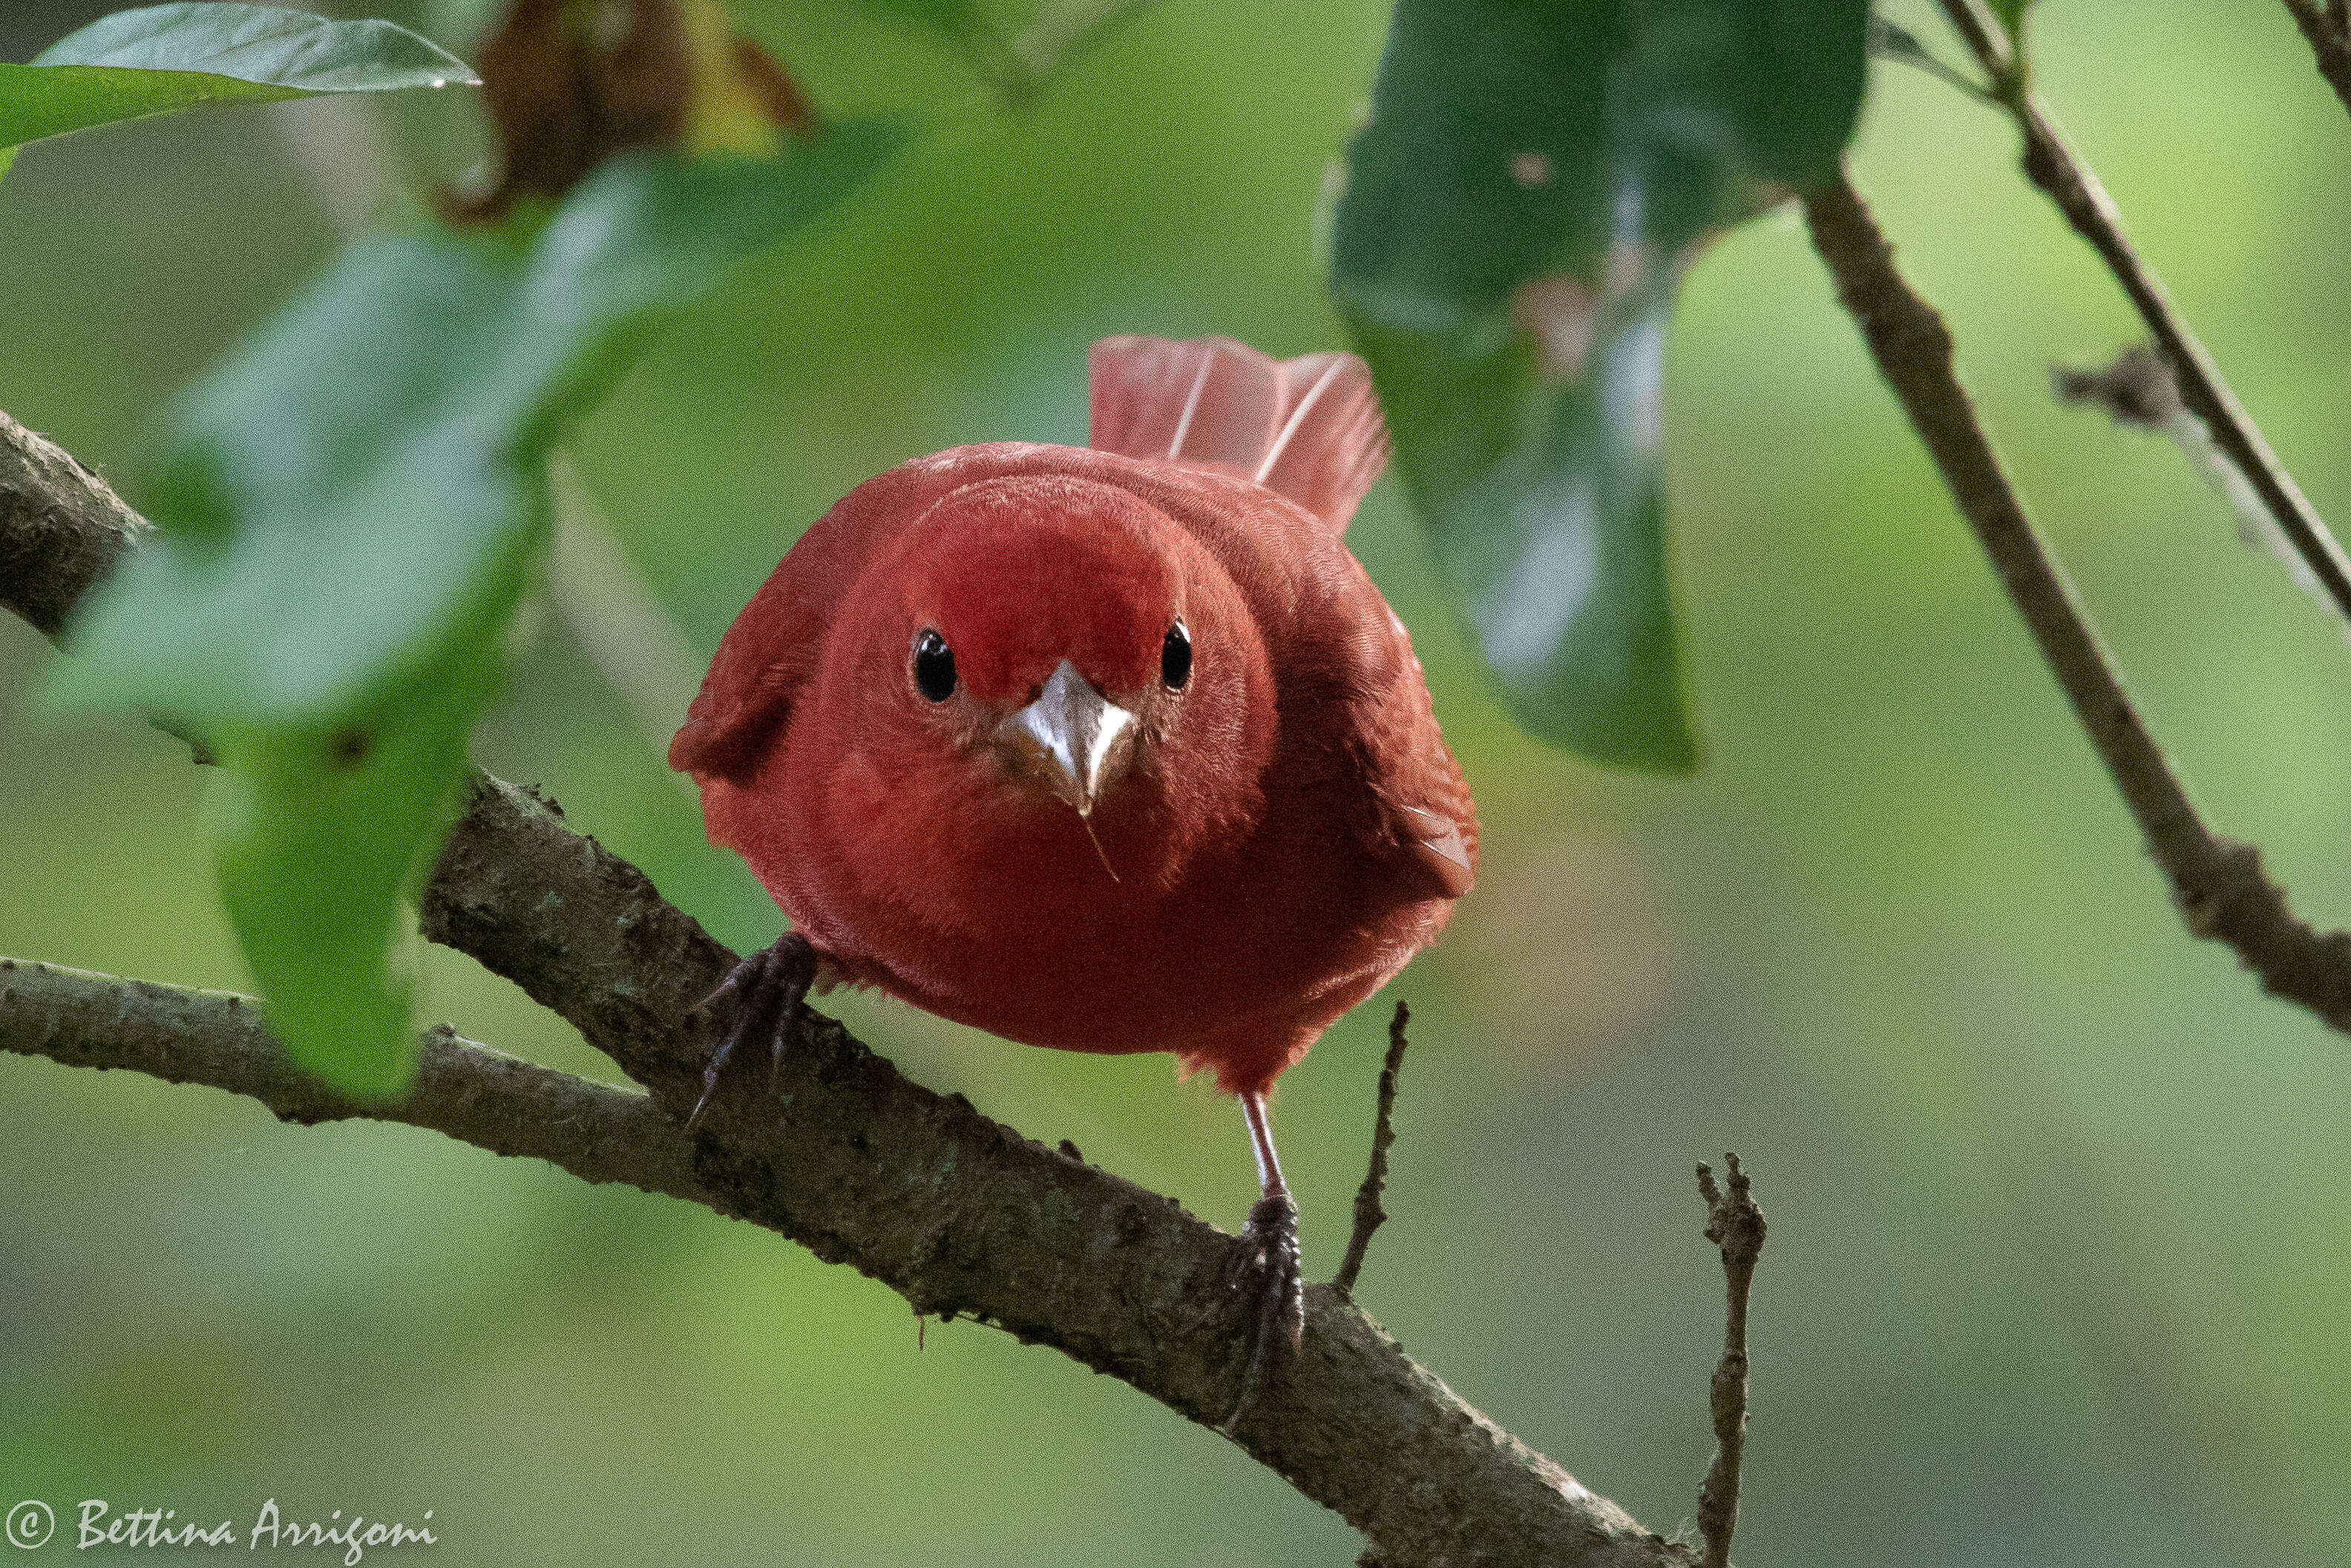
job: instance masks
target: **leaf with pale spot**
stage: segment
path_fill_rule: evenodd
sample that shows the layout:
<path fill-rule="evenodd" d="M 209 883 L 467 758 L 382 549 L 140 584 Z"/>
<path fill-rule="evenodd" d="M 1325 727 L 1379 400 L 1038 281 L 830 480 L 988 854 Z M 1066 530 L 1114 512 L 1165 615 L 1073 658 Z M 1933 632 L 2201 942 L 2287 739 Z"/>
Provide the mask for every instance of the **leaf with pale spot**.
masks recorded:
<path fill-rule="evenodd" d="M 1429 529 L 1439 563 L 1512 712 L 1535 734 L 1607 763 L 1679 773 L 1697 765 L 1667 558 L 1662 471 L 1664 345 L 1677 274 L 1706 238 L 1784 193 L 1829 177 L 1855 122 L 1865 72 L 1865 0 L 1400 0 L 1374 90 L 1370 121 L 1350 146 L 1333 232 L 1332 285 L 1340 308 L 1374 371 L 1403 475 Z"/>

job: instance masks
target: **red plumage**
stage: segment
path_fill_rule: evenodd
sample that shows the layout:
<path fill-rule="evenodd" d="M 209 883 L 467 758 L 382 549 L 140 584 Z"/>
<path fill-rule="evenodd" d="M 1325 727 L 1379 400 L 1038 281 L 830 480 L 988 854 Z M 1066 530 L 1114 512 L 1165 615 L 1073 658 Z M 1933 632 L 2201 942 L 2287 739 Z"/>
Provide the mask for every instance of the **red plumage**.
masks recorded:
<path fill-rule="evenodd" d="M 858 486 L 794 545 L 727 633 L 670 757 L 700 781 L 710 837 L 738 851 L 821 957 L 844 977 L 1017 1041 L 1089 1051 L 1170 1051 L 1245 1097 L 1261 1093 L 1341 1012 L 1378 988 L 1436 935 L 1474 873 L 1478 829 L 1462 773 L 1442 740 L 1406 632 L 1341 539 L 1345 522 L 1384 461 L 1385 439 L 1362 361 L 1331 353 L 1279 364 L 1242 344 L 1125 338 L 1094 346 L 1092 448 L 1009 443 L 965 446 L 911 462 Z"/>

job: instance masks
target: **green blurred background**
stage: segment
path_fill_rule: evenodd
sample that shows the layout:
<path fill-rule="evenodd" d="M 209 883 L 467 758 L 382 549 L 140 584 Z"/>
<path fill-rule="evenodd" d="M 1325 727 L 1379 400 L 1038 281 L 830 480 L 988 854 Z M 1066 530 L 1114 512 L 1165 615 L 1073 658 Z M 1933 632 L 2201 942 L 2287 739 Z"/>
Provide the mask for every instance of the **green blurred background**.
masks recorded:
<path fill-rule="evenodd" d="M 1668 367 L 1669 493 L 1708 767 L 1690 783 L 1605 775 L 1514 735 L 1463 655 L 1395 484 L 1374 493 L 1350 538 L 1413 629 L 1485 820 L 1484 879 L 1437 947 L 1390 988 L 1416 1010 L 1390 1210 L 1360 1291 L 1367 1307 L 1469 1401 L 1664 1531 L 1693 1516 L 1721 1294 L 1690 1166 L 1738 1149 L 1773 1226 L 1755 1295 L 1753 1412 L 1739 1556 L 1750 1564 L 2340 1563 L 2351 1541 L 2351 1048 L 2184 935 L 2122 809 L 1827 290 L 1796 220 L 1777 214 L 1724 239 L 1690 272 Z M 1060 1356 L 966 1322 L 918 1333 L 900 1299 L 757 1229 L 396 1127 L 291 1129 L 223 1094 L 0 1057 L 0 1496 L 70 1506 L 88 1496 L 199 1518 L 434 1515 L 436 1563 L 1343 1563 L 1353 1534 L 1216 1437 Z M 859 479 L 908 456 L 973 439 L 1083 437 L 1085 345 L 1105 332 L 1230 333 L 1288 355 L 1335 343 L 1314 235 L 1325 170 L 1366 97 L 1385 21 L 1380 6 L 1165 0 L 1013 114 L 933 35 L 842 0 L 741 0 L 737 12 L 834 112 L 908 112 L 925 134 L 817 238 L 758 264 L 669 331 L 577 442 L 581 480 L 698 659 L 798 530 Z M 1879 66 L 1855 161 L 1917 282 L 1954 319 L 1964 373 L 2155 723 L 2219 827 L 2258 842 L 2313 918 L 2351 916 L 2351 651 L 2166 444 L 2051 403 L 2047 363 L 2100 359 L 2135 335 L 2118 294 L 2015 172 L 2005 123 L 1917 71 Z M 477 106 L 455 95 L 196 113 L 34 148 L 0 190 L 0 405 L 138 490 L 161 405 L 423 173 L 452 174 L 478 153 Z M 2320 510 L 2351 525 L 2351 125 L 2268 0 L 2048 0 L 2036 15 L 2043 87 Z M 35 711 L 47 645 L 0 622 L 0 952 L 190 985 L 249 986 L 209 885 L 184 751 L 131 720 L 58 727 Z M 610 676 L 655 695 L 694 674 L 640 634 L 600 651 L 547 609 L 475 750 L 498 774 L 536 782 L 732 945 L 765 943 L 779 918 L 739 864 L 718 852 Z M 1254 1192 L 1240 1119 L 1160 1058 L 1072 1058 L 997 1042 L 884 1002 L 835 998 L 854 1029 L 920 1080 L 1236 1226 Z M 1342 1023 L 1283 1083 L 1276 1116 L 1318 1275 L 1336 1263 L 1367 1138 L 1386 998 Z M 424 956 L 428 1014 L 510 1051 L 611 1077 L 575 1034 L 464 957 Z M 0 58 L 23 60 L 106 4 L 16 0 L 0 8 Z M 470 0 L 330 6 L 397 17 L 470 53 L 486 7 Z M 590 554 L 574 590 L 615 589 Z"/>

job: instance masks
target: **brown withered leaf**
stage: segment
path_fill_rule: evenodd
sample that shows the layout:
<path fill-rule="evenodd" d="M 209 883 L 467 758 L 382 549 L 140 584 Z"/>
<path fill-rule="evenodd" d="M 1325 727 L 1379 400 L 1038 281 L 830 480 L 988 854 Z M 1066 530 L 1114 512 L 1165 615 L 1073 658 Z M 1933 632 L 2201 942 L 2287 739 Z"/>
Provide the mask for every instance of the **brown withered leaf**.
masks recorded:
<path fill-rule="evenodd" d="M 819 125 L 812 105 L 782 68 L 752 40 L 731 36 L 715 0 L 516 0 L 478 55 L 485 95 L 501 146 L 496 186 L 480 194 L 443 191 L 440 206 L 451 223 L 493 223 L 526 196 L 556 201 L 607 157 L 639 147 L 679 148 L 696 153 L 715 143 L 747 152 L 739 124 L 714 135 L 705 121 L 747 103 L 761 122 L 806 140 Z"/>
<path fill-rule="evenodd" d="M 779 63 L 753 39 L 739 37 L 733 40 L 736 69 L 755 99 L 775 123 L 799 139 L 813 140 L 819 129 L 819 117 L 812 102 Z"/>

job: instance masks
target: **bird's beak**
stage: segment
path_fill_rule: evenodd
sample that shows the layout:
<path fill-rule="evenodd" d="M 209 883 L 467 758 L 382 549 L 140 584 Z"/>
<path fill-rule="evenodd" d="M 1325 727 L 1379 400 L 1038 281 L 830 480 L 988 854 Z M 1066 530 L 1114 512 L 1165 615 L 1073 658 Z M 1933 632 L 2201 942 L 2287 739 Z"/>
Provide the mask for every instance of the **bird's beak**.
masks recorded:
<path fill-rule="evenodd" d="M 1024 768 L 1040 774 L 1054 794 L 1087 818 L 1102 792 L 1124 773 L 1133 755 L 1137 722 L 1134 714 L 1104 699 L 1065 658 L 1044 684 L 1037 699 L 1003 720 L 995 730 L 997 743 Z"/>

